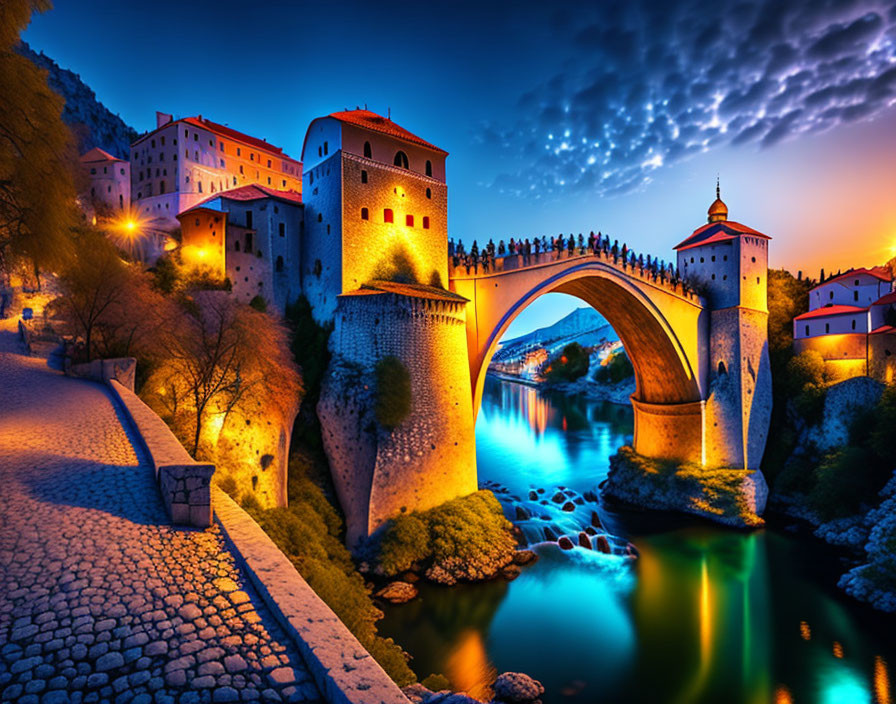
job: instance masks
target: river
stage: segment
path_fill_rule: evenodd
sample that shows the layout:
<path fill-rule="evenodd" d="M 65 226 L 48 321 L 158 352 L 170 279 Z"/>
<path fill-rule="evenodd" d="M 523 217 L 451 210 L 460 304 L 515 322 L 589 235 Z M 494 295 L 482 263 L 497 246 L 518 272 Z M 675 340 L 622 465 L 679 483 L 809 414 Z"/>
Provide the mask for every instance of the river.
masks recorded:
<path fill-rule="evenodd" d="M 839 595 L 835 586 L 841 558 L 809 537 L 799 537 L 787 523 L 746 533 L 674 516 L 613 511 L 601 505 L 598 512 L 605 528 L 636 546 L 641 557 L 633 560 L 580 548 L 564 552 L 553 546 L 539 546 L 540 560 L 515 580 L 449 587 L 422 585 L 420 597 L 405 605 L 388 607 L 379 628 L 413 655 L 412 668 L 421 678 L 434 672 L 447 676 L 453 688 L 487 700 L 489 684 L 500 671 L 524 671 L 546 686 L 545 704 L 613 702 L 718 702 L 728 704 L 891 704 L 896 661 L 896 618 L 878 614 Z M 516 383 L 488 378 L 476 428 L 479 483 L 497 482 L 521 497 L 541 487 L 549 497 L 560 485 L 580 493 L 595 491 L 607 473 L 609 456 L 632 435 L 632 414 L 629 408 L 541 392 Z M 553 504 L 547 506 L 556 522 L 572 519 Z"/>

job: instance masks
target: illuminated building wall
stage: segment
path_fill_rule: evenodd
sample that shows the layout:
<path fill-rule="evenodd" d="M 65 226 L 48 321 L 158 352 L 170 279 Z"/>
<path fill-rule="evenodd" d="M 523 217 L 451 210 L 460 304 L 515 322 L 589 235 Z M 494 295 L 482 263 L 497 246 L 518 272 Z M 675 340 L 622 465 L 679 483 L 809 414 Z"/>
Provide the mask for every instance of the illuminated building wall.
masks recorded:
<path fill-rule="evenodd" d="M 282 311 L 301 294 L 301 270 L 300 247 L 303 229 L 303 209 L 299 194 L 251 185 L 232 190 L 206 200 L 178 216 L 182 230 L 182 258 L 185 264 L 200 270 L 207 268 L 217 277 L 228 277 L 232 285 L 232 294 L 240 303 L 248 303 L 257 295 L 263 297 L 269 305 Z"/>
<path fill-rule="evenodd" d="M 89 217 L 97 216 L 102 217 L 126 212 L 130 207 L 131 197 L 130 184 L 131 186 L 130 166 L 129 162 L 115 157 L 99 148 L 93 148 L 80 157 L 81 168 L 86 180 L 85 190 L 79 198 Z"/>
<path fill-rule="evenodd" d="M 198 116 L 172 120 L 171 116 L 157 113 L 157 129 L 137 139 L 131 146 L 131 189 L 137 212 L 141 217 L 156 219 L 158 226 L 173 229 L 177 226 L 176 215 L 213 195 L 242 185 L 257 184 L 276 189 L 302 192 L 302 164 L 284 154 L 281 148 Z"/>
<path fill-rule="evenodd" d="M 303 146 L 306 237 L 304 243 L 303 284 L 318 320 L 332 320 L 336 307 L 336 295 L 356 289 L 368 281 L 381 279 L 413 281 L 440 287 L 447 286 L 447 188 L 445 184 L 445 152 L 421 139 L 387 119 L 365 110 L 338 112 L 311 122 Z"/>
<path fill-rule="evenodd" d="M 318 408 L 324 444 L 347 524 L 347 544 L 351 547 L 397 513 L 426 509 L 477 490 L 470 378 L 468 374 L 465 317 L 466 300 L 448 292 L 399 284 L 379 283 L 372 288 L 340 295 L 331 343 L 335 356 L 324 383 Z M 397 356 L 409 371 L 412 389 L 410 414 L 394 430 L 385 430 L 376 421 L 373 411 L 376 401 L 375 363 L 387 355 Z"/>

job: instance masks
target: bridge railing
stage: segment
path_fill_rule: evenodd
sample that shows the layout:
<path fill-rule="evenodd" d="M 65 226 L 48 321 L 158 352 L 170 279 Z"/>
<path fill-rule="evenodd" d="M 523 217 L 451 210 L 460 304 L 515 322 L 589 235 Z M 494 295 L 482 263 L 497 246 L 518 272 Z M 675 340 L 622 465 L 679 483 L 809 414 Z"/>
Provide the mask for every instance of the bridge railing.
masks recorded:
<path fill-rule="evenodd" d="M 637 255 L 632 251 L 609 246 L 606 241 L 597 240 L 591 245 L 577 245 L 572 249 L 565 247 L 530 253 L 507 253 L 493 256 L 487 250 L 474 254 L 456 252 L 448 257 L 449 278 L 476 278 L 537 267 L 574 259 L 601 261 L 626 274 L 666 289 L 689 300 L 697 301 L 699 296 L 671 265 Z"/>

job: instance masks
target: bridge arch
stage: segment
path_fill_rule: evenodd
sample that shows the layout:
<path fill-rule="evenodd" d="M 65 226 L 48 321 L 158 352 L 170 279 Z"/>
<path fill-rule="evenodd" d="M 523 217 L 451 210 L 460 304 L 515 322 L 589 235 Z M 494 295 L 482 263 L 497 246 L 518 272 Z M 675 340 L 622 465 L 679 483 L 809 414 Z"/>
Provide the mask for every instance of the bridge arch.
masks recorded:
<path fill-rule="evenodd" d="M 706 316 L 701 302 L 672 293 L 667 286 L 657 284 L 598 258 L 584 257 L 566 261 L 452 279 L 452 288 L 470 300 L 467 309 L 467 330 L 474 419 L 480 407 L 487 368 L 501 338 L 514 319 L 531 303 L 546 293 L 558 292 L 575 296 L 601 313 L 618 334 L 626 349 L 635 371 L 636 389 L 631 398 L 635 416 L 635 449 L 644 456 L 669 457 L 704 463 L 702 380 L 705 375 Z"/>

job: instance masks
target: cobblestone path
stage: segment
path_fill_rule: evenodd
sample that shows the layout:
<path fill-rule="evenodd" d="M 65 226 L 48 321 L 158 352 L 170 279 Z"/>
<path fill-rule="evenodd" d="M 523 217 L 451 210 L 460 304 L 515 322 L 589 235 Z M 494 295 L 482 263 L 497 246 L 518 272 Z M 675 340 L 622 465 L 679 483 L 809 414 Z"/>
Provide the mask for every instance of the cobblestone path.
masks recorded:
<path fill-rule="evenodd" d="M 230 554 L 219 527 L 201 531 L 174 529 L 170 526 L 150 470 L 137 454 L 105 389 L 100 384 L 70 379 L 48 368 L 44 360 L 21 356 L 7 320 L 0 325 L 0 454 L 0 700 L 28 703 L 133 702 L 321 701 L 321 697 L 299 655 L 263 605 Z"/>

